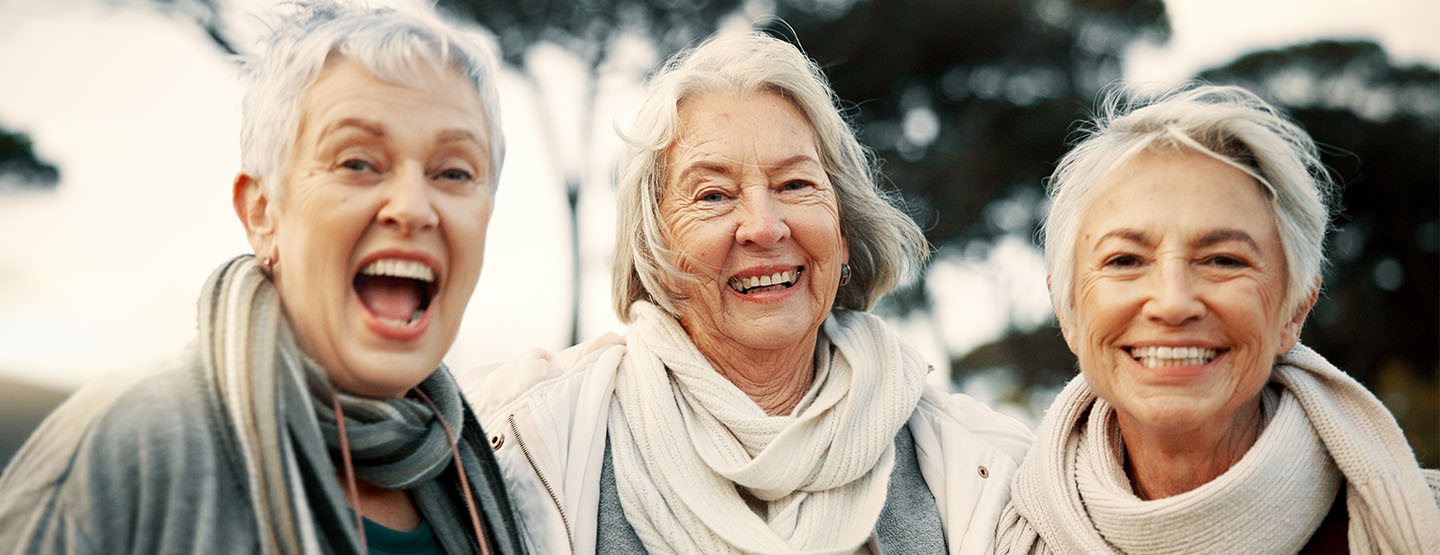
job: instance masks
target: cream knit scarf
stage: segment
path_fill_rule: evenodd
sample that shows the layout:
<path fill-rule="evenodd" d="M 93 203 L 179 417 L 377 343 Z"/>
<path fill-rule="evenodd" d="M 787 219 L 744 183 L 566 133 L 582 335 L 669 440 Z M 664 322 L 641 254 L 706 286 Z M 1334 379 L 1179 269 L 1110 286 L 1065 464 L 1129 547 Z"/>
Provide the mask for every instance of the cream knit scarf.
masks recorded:
<path fill-rule="evenodd" d="M 1149 502 L 1134 496 L 1123 469 L 1123 448 L 1110 405 L 1095 397 L 1082 376 L 1071 381 L 1052 406 L 1040 428 L 1039 441 L 1019 471 L 997 533 L 997 553 L 1293 553 L 1306 543 L 1330 506 L 1341 479 L 1347 489 L 1349 547 L 1352 553 L 1440 553 L 1440 507 L 1399 428 L 1386 408 L 1361 385 L 1303 345 L 1286 354 L 1272 371 L 1271 386 L 1280 393 L 1265 392 L 1269 424 L 1242 459 L 1218 478 L 1192 491 Z"/>
<path fill-rule="evenodd" d="M 636 317 L 627 337 L 627 353 L 619 371 L 608 424 L 618 491 L 627 518 L 650 553 L 851 553 L 871 535 L 883 505 L 894 460 L 894 436 L 916 407 L 928 367 L 918 354 L 901 343 L 878 318 L 865 313 L 837 310 L 824 322 L 817 346 L 815 383 L 790 416 L 770 416 L 711 366 L 674 318 L 647 303 L 637 302 L 630 310 Z M 739 489 L 764 503 L 753 510 Z"/>

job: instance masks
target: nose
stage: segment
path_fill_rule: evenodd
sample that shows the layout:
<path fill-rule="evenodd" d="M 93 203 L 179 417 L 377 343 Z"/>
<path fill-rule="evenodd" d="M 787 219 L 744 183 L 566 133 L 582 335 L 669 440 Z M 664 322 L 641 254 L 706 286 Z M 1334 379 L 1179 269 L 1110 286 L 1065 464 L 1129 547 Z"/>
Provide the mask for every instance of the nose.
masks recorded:
<path fill-rule="evenodd" d="M 1170 261 L 1159 264 L 1153 279 L 1151 293 L 1144 307 L 1144 315 L 1150 320 L 1172 326 L 1184 324 L 1202 317 L 1207 309 L 1196 287 L 1195 277 L 1191 275 L 1191 269 L 1185 261 Z"/>
<path fill-rule="evenodd" d="M 784 219 L 781 209 L 769 195 L 761 193 L 748 196 L 742 204 L 741 220 L 736 231 L 736 239 L 738 243 L 760 246 L 769 246 L 780 242 L 789 236 L 790 230 Z"/>
<path fill-rule="evenodd" d="M 383 224 L 396 227 L 404 234 L 411 234 L 438 226 L 438 214 L 434 207 L 427 178 L 420 168 L 407 168 L 396 173 L 394 177 L 383 185 L 386 189 L 384 204 L 376 218 Z"/>

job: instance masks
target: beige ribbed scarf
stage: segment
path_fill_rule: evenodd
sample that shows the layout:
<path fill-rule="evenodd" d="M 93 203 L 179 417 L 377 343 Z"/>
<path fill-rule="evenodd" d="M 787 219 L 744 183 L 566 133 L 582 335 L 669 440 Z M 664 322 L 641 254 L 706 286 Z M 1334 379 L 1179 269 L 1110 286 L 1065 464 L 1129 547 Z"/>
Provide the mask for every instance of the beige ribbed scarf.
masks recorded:
<path fill-rule="evenodd" d="M 997 553 L 1293 553 L 1305 544 L 1328 509 L 1339 479 L 1346 483 L 1349 545 L 1352 553 L 1440 553 L 1440 506 L 1392 415 L 1368 390 L 1303 345 L 1286 354 L 1272 371 L 1271 386 L 1279 390 L 1277 398 L 1266 399 L 1270 421 L 1254 445 L 1230 470 L 1200 488 L 1169 498 L 1147 501 L 1134 496 L 1123 470 L 1123 445 L 1113 423 L 1113 408 L 1095 396 L 1081 376 L 1072 381 L 1054 402 L 1040 429 L 1040 441 L 1020 469 L 997 533 Z"/>
<path fill-rule="evenodd" d="M 627 353 L 616 378 L 616 391 L 608 423 L 618 491 L 626 517 L 651 553 L 851 553 L 870 537 L 883 505 L 894 460 L 894 436 L 916 407 L 928 367 L 921 357 L 891 334 L 880 319 L 865 313 L 837 310 L 823 324 L 817 347 L 815 383 L 790 416 L 769 416 L 739 388 L 721 376 L 695 347 L 676 320 L 648 303 L 638 302 L 630 309 L 635 318 L 627 336 Z M 765 503 L 759 515 L 739 493 L 739 487 Z"/>

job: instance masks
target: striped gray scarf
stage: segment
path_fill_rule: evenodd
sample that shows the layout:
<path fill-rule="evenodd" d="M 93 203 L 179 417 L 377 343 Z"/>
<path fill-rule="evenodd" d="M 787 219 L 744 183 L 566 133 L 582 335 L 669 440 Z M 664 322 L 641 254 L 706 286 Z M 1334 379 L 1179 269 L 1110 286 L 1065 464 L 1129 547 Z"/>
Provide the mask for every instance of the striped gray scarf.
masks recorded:
<path fill-rule="evenodd" d="M 357 533 L 335 472 L 340 439 L 330 402 L 333 394 L 343 407 L 355 470 L 361 480 L 382 487 L 407 490 L 448 553 L 478 552 L 469 527 L 446 436 L 429 405 L 413 398 L 377 399 L 354 396 L 333 389 L 325 371 L 300 351 L 282 312 L 278 292 L 252 256 L 241 256 L 225 264 L 208 278 L 199 301 L 200 353 L 216 403 L 227 424 L 228 442 L 242 463 L 264 553 L 358 552 Z M 514 517 L 497 468 L 480 428 L 449 371 L 443 365 L 417 387 L 430 397 L 457 435 L 457 447 L 485 524 L 487 542 L 496 553 L 521 553 Z"/>

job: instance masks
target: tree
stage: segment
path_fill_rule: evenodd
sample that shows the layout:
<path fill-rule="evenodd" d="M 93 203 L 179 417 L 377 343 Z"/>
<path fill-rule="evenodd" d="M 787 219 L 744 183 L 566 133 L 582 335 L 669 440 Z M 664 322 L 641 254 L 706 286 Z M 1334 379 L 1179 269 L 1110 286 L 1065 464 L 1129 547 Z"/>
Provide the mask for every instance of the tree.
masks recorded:
<path fill-rule="evenodd" d="M 1324 277 L 1324 293 L 1304 331 L 1303 340 L 1377 393 L 1395 414 L 1424 464 L 1433 467 L 1440 461 L 1440 357 L 1435 340 L 1440 333 L 1440 168 L 1434 161 L 1440 149 L 1440 70 L 1419 65 L 1395 66 L 1377 44 L 1357 41 L 1323 41 L 1248 54 L 1224 66 L 1201 72 L 1201 79 L 1244 86 L 1284 106 L 1322 146 L 1322 159 L 1342 185 L 1339 198 L 1340 209 L 1327 250 L 1330 264 Z"/>
<path fill-rule="evenodd" d="M 31 140 L 25 134 L 0 127 L 0 191 L 11 189 L 21 190 L 28 189 L 52 189 L 57 186 L 60 174 L 58 168 L 52 164 L 37 157 L 34 152 Z"/>
<path fill-rule="evenodd" d="M 1143 1 L 985 1 L 957 4 L 934 0 L 858 3 L 826 13 L 780 7 L 800 44 L 827 69 L 839 96 L 854 102 L 852 117 L 882 160 L 885 174 L 901 192 L 942 258 L 957 252 L 981 250 L 1007 236 L 1030 237 L 1045 209 L 1041 182 L 1066 149 L 1067 139 L 1102 87 L 1120 78 L 1119 55 L 1134 40 L 1162 38 L 1169 32 L 1161 4 Z M 1344 184 L 1341 213 L 1329 247 L 1332 263 L 1326 275 L 1326 291 L 1302 338 L 1376 392 L 1396 414 L 1425 465 L 1440 464 L 1436 337 L 1440 335 L 1440 172 L 1433 159 L 1440 146 L 1440 78 L 1432 67 L 1393 65 L 1373 43 L 1324 41 L 1247 55 L 1197 76 L 1213 82 L 1242 84 L 1286 108 L 1325 148 L 1324 159 Z M 1054 326 L 1011 329 L 1004 337 L 968 352 L 951 353 L 958 383 L 993 368 L 1005 369 L 1009 400 L 1024 406 L 1045 397 L 1074 375 L 1074 359 Z M 933 311 L 928 292 L 944 284 L 924 284 L 901 295 L 895 310 Z"/>

